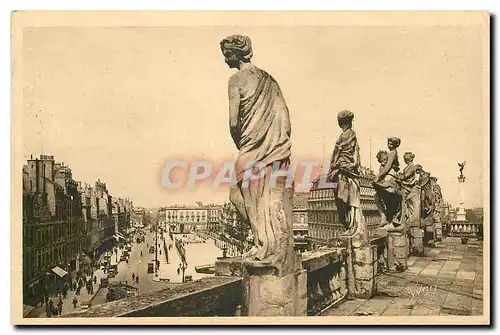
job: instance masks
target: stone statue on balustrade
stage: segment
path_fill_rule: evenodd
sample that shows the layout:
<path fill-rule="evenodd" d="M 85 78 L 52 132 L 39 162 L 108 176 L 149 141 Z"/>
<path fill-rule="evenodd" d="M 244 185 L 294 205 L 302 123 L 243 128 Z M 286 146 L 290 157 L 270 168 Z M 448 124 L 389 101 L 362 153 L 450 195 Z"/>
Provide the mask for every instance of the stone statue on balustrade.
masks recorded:
<path fill-rule="evenodd" d="M 232 35 L 222 40 L 220 46 L 227 66 L 238 70 L 231 77 L 228 84 L 229 102 L 229 116 L 230 134 L 239 152 L 236 164 L 237 187 L 231 188 L 230 199 L 245 220 L 250 223 L 254 240 L 253 247 L 241 257 L 245 259 L 268 264 L 275 266 L 285 273 L 291 271 L 296 264 L 296 259 L 293 247 L 292 206 L 293 186 L 286 185 L 286 177 L 282 173 L 287 171 L 290 163 L 291 149 L 291 130 L 289 112 L 279 85 L 271 75 L 251 63 L 253 54 L 251 40 L 248 36 Z M 271 174 L 277 171 L 281 173 L 275 180 L 270 180 Z"/>
<path fill-rule="evenodd" d="M 416 166 L 413 162 L 415 155 L 411 152 L 407 152 L 402 156 L 406 165 L 402 172 L 399 176 L 401 184 L 402 193 L 403 197 L 402 208 L 403 222 L 406 227 L 414 226 L 419 227 L 420 225 L 420 212 L 421 208 L 420 201 L 420 189 L 417 180 Z"/>
<path fill-rule="evenodd" d="M 354 115 L 351 111 L 344 110 L 338 113 L 337 118 L 338 124 L 342 131 L 336 142 L 332 156 L 328 176 L 328 181 L 334 183 L 334 196 L 338 211 L 339 220 L 346 230 L 340 237 L 352 237 L 361 230 L 362 214 L 360 207 L 360 156 L 359 147 L 355 131 L 351 128 Z"/>
<path fill-rule="evenodd" d="M 399 138 L 395 137 L 389 137 L 387 143 L 389 152 L 381 151 L 377 154 L 377 159 L 381 165 L 379 171 L 372 184 L 376 192 L 376 201 L 381 217 L 381 227 L 389 229 L 401 229 L 401 221 L 402 193 L 398 173 L 400 169 L 397 149 L 401 142 Z"/>
<path fill-rule="evenodd" d="M 437 181 L 436 177 L 431 176 L 430 178 L 430 182 L 433 196 L 434 208 L 433 214 L 435 222 L 436 221 L 440 221 L 441 209 L 442 209 L 443 199 L 441 188 Z"/>
<path fill-rule="evenodd" d="M 435 206 L 434 199 L 433 188 L 431 182 L 431 177 L 430 173 L 425 171 L 421 165 L 417 164 L 416 167 L 416 172 L 419 176 L 419 184 L 421 191 L 421 218 L 424 219 L 428 218 L 433 213 L 434 209 L 434 204 Z"/>

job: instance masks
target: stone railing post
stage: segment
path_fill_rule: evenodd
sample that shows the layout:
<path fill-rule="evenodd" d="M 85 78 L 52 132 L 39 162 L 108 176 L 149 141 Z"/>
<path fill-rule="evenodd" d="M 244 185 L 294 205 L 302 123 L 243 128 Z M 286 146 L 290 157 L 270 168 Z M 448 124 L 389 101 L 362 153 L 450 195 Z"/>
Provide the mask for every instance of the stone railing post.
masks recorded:
<path fill-rule="evenodd" d="M 424 218 L 422 218 L 422 225 L 424 228 L 424 233 L 423 240 L 424 246 L 428 246 L 432 247 L 435 246 L 435 224 L 433 215 L 429 215 L 428 217 Z"/>
<path fill-rule="evenodd" d="M 407 270 L 407 261 L 408 255 L 406 229 L 388 229 L 388 266 L 390 271 L 394 271 L 401 272 Z"/>
<path fill-rule="evenodd" d="M 434 221 L 435 227 L 435 241 L 438 242 L 442 241 L 442 232 L 443 228 L 442 227 L 442 223 L 439 217 L 440 216 L 437 216 Z"/>
<path fill-rule="evenodd" d="M 361 231 L 360 234 L 348 239 L 347 252 L 348 286 L 348 298 L 355 298 L 368 299 L 374 296 L 377 291 L 377 285 L 376 278 L 378 271 L 378 253 L 377 246 L 372 246 L 367 240 L 366 231 Z M 363 216 L 361 216 L 361 227 L 366 227 Z"/>
<path fill-rule="evenodd" d="M 422 211 L 421 202 L 421 190 L 419 186 L 416 186 L 414 191 L 419 193 L 415 198 L 416 200 L 413 216 L 412 214 L 405 223 L 405 226 L 409 232 L 409 237 L 408 241 L 410 246 L 410 254 L 414 256 L 418 256 L 420 257 L 424 256 L 424 231 L 422 228 L 421 215 Z M 403 205 L 403 209 L 405 208 Z M 403 214 L 403 218 L 405 217 Z"/>
<path fill-rule="evenodd" d="M 244 289 L 244 301 L 241 311 L 242 315 L 249 316 L 307 316 L 307 273 L 299 265 L 293 273 L 280 274 L 276 267 L 266 265 L 261 262 L 251 261 L 239 258 L 230 258 L 228 259 L 220 259 L 215 264 L 215 276 L 229 276 L 242 277 Z"/>

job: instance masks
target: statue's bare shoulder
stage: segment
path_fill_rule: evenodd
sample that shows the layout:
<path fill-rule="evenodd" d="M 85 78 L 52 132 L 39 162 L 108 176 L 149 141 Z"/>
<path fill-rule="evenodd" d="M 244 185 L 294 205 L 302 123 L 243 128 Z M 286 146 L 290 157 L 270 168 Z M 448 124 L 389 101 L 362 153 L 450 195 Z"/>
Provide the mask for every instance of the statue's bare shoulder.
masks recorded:
<path fill-rule="evenodd" d="M 240 97 L 243 99 L 254 93 L 258 85 L 259 81 L 262 76 L 261 70 L 252 64 L 248 64 L 239 71 L 232 75 L 229 80 L 229 88 L 234 89 L 238 88 L 240 93 Z"/>

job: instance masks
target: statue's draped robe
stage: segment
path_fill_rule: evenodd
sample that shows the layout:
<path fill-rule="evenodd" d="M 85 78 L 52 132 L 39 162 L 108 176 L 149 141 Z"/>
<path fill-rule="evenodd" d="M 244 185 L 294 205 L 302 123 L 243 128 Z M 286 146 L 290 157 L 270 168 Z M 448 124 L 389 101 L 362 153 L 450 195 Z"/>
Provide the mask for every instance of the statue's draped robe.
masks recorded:
<path fill-rule="evenodd" d="M 331 166 L 328 176 L 328 180 L 337 184 L 334 190 L 334 194 L 339 213 L 339 218 L 346 229 L 351 228 L 355 218 L 350 216 L 350 208 L 360 208 L 360 185 L 359 181 L 360 169 L 360 154 L 356 134 L 350 127 L 340 135 L 335 145 L 330 166 Z"/>
<path fill-rule="evenodd" d="M 403 192 L 403 205 L 404 221 L 407 225 L 412 226 L 420 226 L 420 191 L 417 186 L 416 169 L 415 165 L 411 162 L 404 168 L 401 178 L 401 184 Z"/>
<path fill-rule="evenodd" d="M 434 219 L 436 220 L 440 220 L 439 213 L 442 202 L 443 197 L 442 196 L 442 192 L 440 187 L 436 179 L 432 178 L 430 182 L 433 196 L 433 202 L 434 206 L 433 207 L 433 211 Z"/>
<path fill-rule="evenodd" d="M 286 177 L 279 177 L 275 185 L 270 185 L 269 178 L 274 165 L 282 170 L 287 170 L 291 153 L 291 130 L 289 112 L 278 84 L 274 78 L 264 71 L 259 70 L 260 79 L 254 94 L 240 100 L 239 119 L 241 134 L 239 142 L 240 151 L 236 164 L 237 178 L 245 204 L 245 208 L 254 234 L 254 242 L 258 250 L 256 257 L 259 260 L 279 261 L 285 264 L 293 254 L 293 231 L 291 213 L 291 198 L 293 194 L 293 188 L 285 188 Z M 245 187 L 245 171 L 252 169 L 254 175 L 258 174 L 258 168 L 250 166 L 257 162 L 266 173 L 265 177 L 249 181 L 249 186 Z"/>
<path fill-rule="evenodd" d="M 432 214 L 434 207 L 434 196 L 431 183 L 430 174 L 424 171 L 421 174 L 419 182 L 421 187 L 421 191 L 422 213 L 422 218 L 427 218 Z"/>

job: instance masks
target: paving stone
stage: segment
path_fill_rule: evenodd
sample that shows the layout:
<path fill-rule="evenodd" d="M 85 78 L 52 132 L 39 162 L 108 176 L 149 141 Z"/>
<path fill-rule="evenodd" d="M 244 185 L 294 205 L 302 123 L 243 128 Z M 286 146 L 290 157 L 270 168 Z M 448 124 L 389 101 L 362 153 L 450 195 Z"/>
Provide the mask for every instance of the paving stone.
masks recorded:
<path fill-rule="evenodd" d="M 457 271 L 445 271 L 442 269 L 438 272 L 437 276 L 441 278 L 456 278 Z"/>
<path fill-rule="evenodd" d="M 471 296 L 467 296 L 454 293 L 449 293 L 447 298 L 443 306 L 442 311 L 448 310 L 447 313 L 459 315 L 470 315 L 472 308 L 472 300 Z"/>
<path fill-rule="evenodd" d="M 395 297 L 391 302 L 391 307 L 398 306 L 402 307 L 403 308 L 409 308 L 416 303 L 415 302 L 415 301 L 411 299 L 399 297 Z"/>
<path fill-rule="evenodd" d="M 420 294 L 420 296 L 417 302 L 420 304 L 429 305 L 435 305 L 442 306 L 445 302 L 448 296 L 449 292 L 447 291 L 442 290 L 437 287 L 434 291 L 430 290 L 431 291 L 425 294 Z"/>
<path fill-rule="evenodd" d="M 415 274 L 420 272 L 425 268 L 423 267 L 418 267 L 412 266 L 407 269 L 407 271 L 411 273 L 415 273 Z"/>
<path fill-rule="evenodd" d="M 460 261 L 456 261 L 450 260 L 446 262 L 445 263 L 442 268 L 442 269 L 453 270 L 457 270 L 459 267 L 461 262 Z"/>
<path fill-rule="evenodd" d="M 380 316 L 391 303 L 392 299 L 388 298 L 381 298 L 377 297 L 379 298 L 373 298 L 369 300 L 358 308 L 355 312 L 355 315 L 373 315 Z"/>
<path fill-rule="evenodd" d="M 407 261 L 407 266 L 409 267 L 413 265 L 417 260 L 419 258 L 414 257 L 410 257 Z"/>
<path fill-rule="evenodd" d="M 428 267 L 424 269 L 419 273 L 419 275 L 428 276 L 436 276 L 438 273 L 440 269 L 441 268 L 431 268 L 429 269 Z"/>
<path fill-rule="evenodd" d="M 382 314 L 382 316 L 409 316 L 412 310 L 413 309 L 402 308 L 399 306 L 389 306 Z"/>
<path fill-rule="evenodd" d="M 430 260 L 423 258 L 419 258 L 413 265 L 413 267 L 419 267 L 423 268 L 427 266 L 430 262 Z"/>
<path fill-rule="evenodd" d="M 333 316 L 334 315 L 339 316 L 343 315 L 347 316 L 352 314 L 358 307 L 366 302 L 365 300 L 357 299 L 355 300 L 348 300 L 346 301 L 334 308 L 330 308 L 321 315 L 329 316 Z"/>
<path fill-rule="evenodd" d="M 481 300 L 472 299 L 472 315 L 483 315 L 483 301 Z"/>
<path fill-rule="evenodd" d="M 438 305 L 418 304 L 416 304 L 410 314 L 412 316 L 439 316 L 440 314 L 440 306 Z"/>
<path fill-rule="evenodd" d="M 475 278 L 475 272 L 472 272 L 459 270 L 457 273 L 457 278 L 460 279 L 474 280 Z"/>

